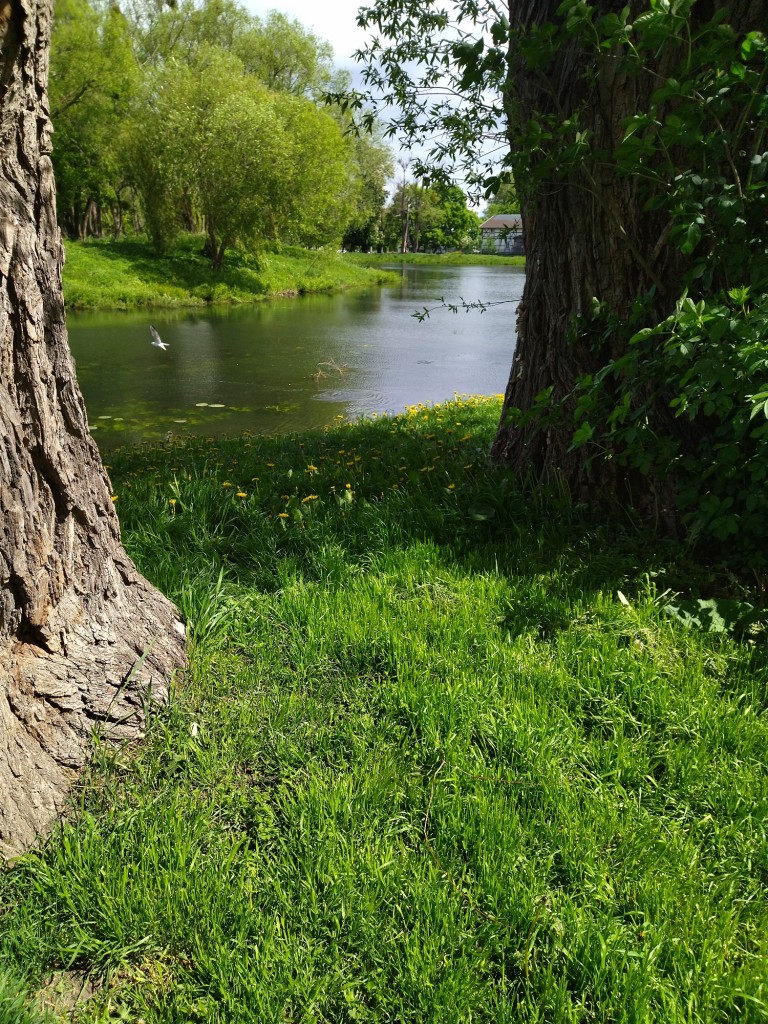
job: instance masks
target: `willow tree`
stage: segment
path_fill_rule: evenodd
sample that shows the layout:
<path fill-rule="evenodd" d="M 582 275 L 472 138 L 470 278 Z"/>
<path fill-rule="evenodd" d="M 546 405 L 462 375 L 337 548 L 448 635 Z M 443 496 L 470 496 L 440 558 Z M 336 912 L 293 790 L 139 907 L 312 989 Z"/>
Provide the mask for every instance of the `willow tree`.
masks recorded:
<path fill-rule="evenodd" d="M 137 572 L 122 547 L 108 479 L 89 430 L 67 343 L 61 280 L 63 252 L 56 220 L 47 85 L 52 0 L 9 0 L 2 6 L 0 73 L 0 509 L 0 842 L 5 852 L 23 849 L 63 811 L 67 790 L 88 758 L 94 728 L 119 741 L 139 734 L 148 700 L 165 700 L 170 671 L 184 660 L 183 628 L 174 607 Z"/>
<path fill-rule="evenodd" d="M 376 33 L 361 56 L 371 97 L 399 110 L 389 127 L 405 143 L 422 145 L 415 173 L 458 175 L 489 196 L 512 177 L 521 202 L 527 259 L 526 285 L 517 320 L 517 345 L 493 453 L 498 462 L 543 478 L 558 475 L 578 497 L 621 496 L 641 507 L 651 500 L 672 511 L 684 491 L 679 469 L 688 458 L 689 481 L 703 472 L 718 477 L 717 454 L 705 447 L 737 403 L 744 414 L 727 439 L 747 437 L 753 379 L 745 372 L 739 394 L 730 394 L 715 425 L 704 392 L 730 387 L 713 369 L 700 370 L 699 334 L 670 354 L 669 339 L 684 318 L 686 298 L 720 301 L 719 322 L 733 334 L 733 316 L 750 316 L 757 296 L 768 293 L 765 224 L 768 5 L 760 0 L 454 0 L 380 0 L 360 12 L 360 24 Z M 693 374 L 698 382 L 696 400 L 680 399 Z M 739 528 L 716 511 L 714 523 L 722 532 Z M 711 497 L 690 490 L 690 507 Z M 736 338 L 721 358 L 727 361 L 743 339 Z M 725 335 L 711 333 L 705 340 L 721 344 Z M 726 510 L 734 495 L 717 498 Z"/>

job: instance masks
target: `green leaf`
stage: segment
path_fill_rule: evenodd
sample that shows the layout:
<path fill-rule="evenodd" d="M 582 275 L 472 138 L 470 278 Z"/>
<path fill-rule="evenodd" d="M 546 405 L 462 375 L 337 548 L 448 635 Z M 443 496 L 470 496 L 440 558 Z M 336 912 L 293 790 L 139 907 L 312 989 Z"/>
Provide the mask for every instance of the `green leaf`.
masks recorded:
<path fill-rule="evenodd" d="M 467 513 L 472 520 L 480 522 L 494 519 L 496 515 L 496 511 L 494 507 L 486 504 L 482 504 L 478 503 L 473 505 L 468 508 Z"/>
<path fill-rule="evenodd" d="M 667 614 L 689 628 L 697 628 L 706 632 L 719 633 L 737 633 L 742 632 L 761 619 L 762 613 L 748 602 L 732 599 L 714 598 L 712 599 L 685 599 L 665 605 L 663 610 Z"/>
<path fill-rule="evenodd" d="M 700 225 L 694 221 L 689 225 L 683 242 L 680 246 L 680 251 L 685 254 L 691 254 L 701 238 L 702 233 Z"/>

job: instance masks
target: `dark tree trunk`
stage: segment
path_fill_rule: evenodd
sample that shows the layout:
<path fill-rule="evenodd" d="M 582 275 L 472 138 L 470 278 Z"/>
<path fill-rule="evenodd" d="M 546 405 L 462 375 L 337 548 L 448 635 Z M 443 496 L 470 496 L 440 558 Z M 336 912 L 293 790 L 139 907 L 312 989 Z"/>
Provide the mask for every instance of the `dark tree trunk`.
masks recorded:
<path fill-rule="evenodd" d="M 116 192 L 116 199 L 112 206 L 112 215 L 113 225 L 112 234 L 114 239 L 118 238 L 122 235 L 124 230 L 123 225 L 123 206 L 121 196 L 121 189 Z"/>
<path fill-rule="evenodd" d="M 191 196 L 189 190 L 185 189 L 182 195 L 181 202 L 181 210 L 182 222 L 186 231 L 194 233 L 197 229 L 197 224 Z"/>
<path fill-rule="evenodd" d="M 3 6 L 0 70 L 0 460 L 0 848 L 7 853 L 27 848 L 64 808 L 67 790 L 88 758 L 94 728 L 119 741 L 139 735 L 146 699 L 166 700 L 169 673 L 184 662 L 183 630 L 175 608 L 140 576 L 123 550 L 109 483 L 88 427 L 68 348 L 61 288 L 62 247 L 56 221 L 46 92 L 52 0 L 13 0 Z"/>
<path fill-rule="evenodd" d="M 530 410 L 538 393 L 552 386 L 554 403 L 565 411 L 577 377 L 603 366 L 620 354 L 610 338 L 600 347 L 571 336 L 574 317 L 587 316 L 594 296 L 622 319 L 628 316 L 633 300 L 655 288 L 654 306 L 648 314 L 658 322 L 671 312 L 680 293 L 684 262 L 678 251 L 665 243 L 667 224 L 660 213 L 645 210 L 646 196 L 635 177 L 617 175 L 609 158 L 621 137 L 623 119 L 648 107 L 650 95 L 666 77 L 676 56 L 670 47 L 654 66 L 636 75 L 627 75 L 613 53 L 594 54 L 575 40 L 559 50 L 548 68 L 531 70 L 515 48 L 515 41 L 543 22 L 557 22 L 560 0 L 509 1 L 512 31 L 505 102 L 509 114 L 511 147 L 518 146 L 515 125 L 546 116 L 561 124 L 580 109 L 582 127 L 590 133 L 590 155 L 522 200 L 527 276 L 518 316 L 518 341 L 493 452 L 496 461 L 544 480 L 556 476 L 564 479 L 575 496 L 586 501 L 598 494 L 624 496 L 641 505 L 649 482 L 630 479 L 609 460 L 597 460 L 588 467 L 582 450 L 569 451 L 574 428 L 572 421 L 541 428 L 509 423 L 509 409 Z M 767 9 L 762 0 L 740 0 L 727 4 L 730 22 L 736 29 L 765 27 Z M 627 0 L 605 0 L 597 5 L 601 13 L 620 12 Z M 648 6 L 644 0 L 632 0 L 631 19 Z M 712 3 L 697 5 L 701 18 L 712 17 Z"/>
<path fill-rule="evenodd" d="M 101 203 L 92 199 L 90 218 L 90 234 L 98 238 L 103 238 L 102 211 Z"/>

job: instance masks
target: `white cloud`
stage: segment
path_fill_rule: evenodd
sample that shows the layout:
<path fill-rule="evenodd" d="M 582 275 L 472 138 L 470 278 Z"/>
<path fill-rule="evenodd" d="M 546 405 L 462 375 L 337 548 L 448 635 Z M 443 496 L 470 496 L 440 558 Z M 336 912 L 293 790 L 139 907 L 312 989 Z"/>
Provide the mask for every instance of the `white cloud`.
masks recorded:
<path fill-rule="evenodd" d="M 305 27 L 310 29 L 319 37 L 330 42 L 334 49 L 337 66 L 344 68 L 352 68 L 354 64 L 352 53 L 366 44 L 366 33 L 356 25 L 356 17 L 358 9 L 361 5 L 360 0 L 327 0 L 324 4 L 315 0 L 278 0 L 274 3 L 267 0 L 243 0 L 243 5 L 250 11 L 260 17 L 264 17 L 272 10 L 277 10 L 297 20 Z"/>

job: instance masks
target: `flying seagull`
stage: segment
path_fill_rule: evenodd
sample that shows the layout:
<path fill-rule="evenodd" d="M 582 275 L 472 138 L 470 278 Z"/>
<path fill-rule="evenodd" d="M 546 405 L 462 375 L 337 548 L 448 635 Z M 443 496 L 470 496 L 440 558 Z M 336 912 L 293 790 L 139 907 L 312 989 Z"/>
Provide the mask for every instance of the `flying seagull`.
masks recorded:
<path fill-rule="evenodd" d="M 154 325 L 150 324 L 150 330 L 152 337 L 152 346 L 165 350 L 169 347 L 167 343 L 163 342 L 159 334 Z"/>

